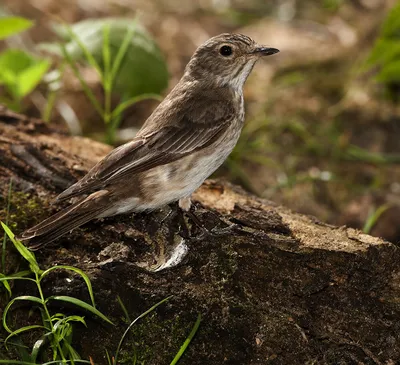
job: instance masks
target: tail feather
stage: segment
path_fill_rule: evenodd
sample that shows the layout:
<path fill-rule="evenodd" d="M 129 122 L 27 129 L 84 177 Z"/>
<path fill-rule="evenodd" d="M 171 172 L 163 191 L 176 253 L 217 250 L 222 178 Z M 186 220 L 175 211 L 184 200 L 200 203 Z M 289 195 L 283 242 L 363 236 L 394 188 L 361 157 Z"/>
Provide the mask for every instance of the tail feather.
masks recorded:
<path fill-rule="evenodd" d="M 78 227 L 88 222 L 93 219 L 97 218 L 109 208 L 105 199 L 101 199 L 109 192 L 105 191 L 99 191 L 91 195 L 82 201 L 72 205 L 50 217 L 37 225 L 23 232 L 19 239 L 22 241 L 29 241 L 28 246 L 31 249 L 37 249 L 47 244 Z"/>

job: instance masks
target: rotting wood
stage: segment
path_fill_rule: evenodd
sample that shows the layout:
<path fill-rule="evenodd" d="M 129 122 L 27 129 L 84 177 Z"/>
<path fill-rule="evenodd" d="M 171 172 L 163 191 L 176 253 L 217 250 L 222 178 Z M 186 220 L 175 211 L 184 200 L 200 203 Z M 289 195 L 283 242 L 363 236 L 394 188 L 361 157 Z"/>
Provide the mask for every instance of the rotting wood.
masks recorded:
<path fill-rule="evenodd" d="M 202 240 L 183 240 L 178 234 L 180 223 L 169 207 L 158 212 L 115 217 L 89 223 L 35 254 L 43 268 L 58 264 L 74 265 L 88 272 L 92 280 L 99 310 L 118 320 L 114 329 L 88 319 L 89 330 L 82 328 L 73 335 L 83 358 L 93 357 L 96 364 L 105 364 L 104 349 L 114 350 L 126 325 L 117 319 L 123 316 L 115 298 L 119 295 L 133 318 L 169 294 L 174 296 L 154 314 L 134 328 L 132 338 L 125 345 L 126 350 L 139 343 L 138 354 L 149 364 L 155 365 L 169 363 L 190 329 L 198 313 L 202 313 L 203 319 L 199 332 L 182 360 L 182 364 L 236 365 L 287 364 L 392 364 L 400 362 L 400 251 L 392 244 L 350 228 L 331 226 L 254 196 L 231 184 L 209 179 L 194 196 L 198 214 L 207 227 L 233 222 L 242 225 L 242 230 L 235 235 L 208 237 Z M 71 137 L 41 121 L 0 109 L 0 189 L 4 202 L 12 178 L 11 225 L 16 233 L 60 208 L 50 202 L 57 194 L 81 176 L 111 148 L 81 137 Z M 47 293 L 69 295 L 87 299 L 84 284 L 77 278 L 71 282 L 65 281 L 65 275 L 57 274 L 45 282 Z M 155 272 L 171 253 L 172 248 L 182 244 L 187 247 L 187 254 L 178 266 Z M 17 265 L 17 258 L 11 250 L 7 266 L 11 272 Z M 4 219 L 5 209 L 0 207 L 0 218 Z M 193 227 L 191 234 L 195 237 L 198 232 Z"/>

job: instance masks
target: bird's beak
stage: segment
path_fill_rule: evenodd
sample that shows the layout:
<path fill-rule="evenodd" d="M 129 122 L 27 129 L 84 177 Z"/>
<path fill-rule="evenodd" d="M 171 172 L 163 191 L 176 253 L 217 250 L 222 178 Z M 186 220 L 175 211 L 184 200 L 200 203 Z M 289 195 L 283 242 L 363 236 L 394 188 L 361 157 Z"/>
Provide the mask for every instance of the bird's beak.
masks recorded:
<path fill-rule="evenodd" d="M 267 56 L 275 54 L 279 52 L 279 50 L 275 48 L 272 48 L 264 46 L 257 46 L 252 53 L 252 54 L 262 56 Z"/>

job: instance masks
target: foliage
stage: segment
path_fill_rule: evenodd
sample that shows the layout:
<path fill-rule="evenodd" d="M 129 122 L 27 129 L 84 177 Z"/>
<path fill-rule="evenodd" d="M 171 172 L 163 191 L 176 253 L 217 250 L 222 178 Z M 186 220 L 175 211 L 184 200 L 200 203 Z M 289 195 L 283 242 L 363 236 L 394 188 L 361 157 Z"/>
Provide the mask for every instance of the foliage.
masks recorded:
<path fill-rule="evenodd" d="M 0 18 L 0 40 L 3 40 L 11 36 L 28 29 L 33 26 L 33 22 L 27 19 L 20 17 L 2 17 L 4 18 Z"/>
<path fill-rule="evenodd" d="M 115 132 L 120 122 L 122 113 L 126 108 L 140 100 L 147 98 L 158 98 L 158 94 L 167 86 L 168 76 L 166 65 L 156 44 L 137 20 L 112 18 L 92 19 L 82 21 L 71 26 L 63 24 L 54 25 L 55 32 L 63 39 L 64 43 L 54 43 L 42 44 L 40 48 L 61 56 L 72 69 L 75 75 L 79 80 L 86 95 L 102 118 L 107 128 L 107 138 L 110 143 L 114 142 Z M 104 106 L 100 105 L 93 92 L 89 87 L 76 64 L 79 61 L 83 61 L 95 69 L 99 74 L 105 94 Z M 111 110 L 111 98 L 114 93 L 118 93 L 121 97 L 121 103 Z"/>
<path fill-rule="evenodd" d="M 201 315 L 199 314 L 195 323 L 189 335 L 179 350 L 177 354 L 174 358 L 170 365 L 176 365 L 183 354 L 185 352 L 191 341 L 195 335 L 200 325 L 201 319 Z"/>
<path fill-rule="evenodd" d="M 93 292 L 90 280 L 86 274 L 81 270 L 77 268 L 69 266 L 54 266 L 46 270 L 41 270 L 33 252 L 29 251 L 21 242 L 16 239 L 10 229 L 1 221 L 3 229 L 20 254 L 29 264 L 29 270 L 19 272 L 12 275 L 0 274 L 0 279 L 10 295 L 12 294 L 9 282 L 16 280 L 20 280 L 35 283 L 38 291 L 38 296 L 30 295 L 17 296 L 11 299 L 5 307 L 3 312 L 2 323 L 4 328 L 9 334 L 3 343 L 7 349 L 9 345 L 16 346 L 17 351 L 21 358 L 21 362 L 14 362 L 23 364 L 32 363 L 30 364 L 42 363 L 43 358 L 50 363 L 54 361 L 57 363 L 73 363 L 82 362 L 78 354 L 72 346 L 73 324 L 80 323 L 86 325 L 84 317 L 77 315 L 68 315 L 61 313 L 57 313 L 51 314 L 48 307 L 50 302 L 58 301 L 72 304 L 102 319 L 106 322 L 112 324 L 109 319 L 96 309 Z M 43 293 L 41 282 L 46 277 L 52 272 L 58 270 L 66 270 L 72 272 L 81 276 L 85 282 L 91 299 L 91 305 L 74 297 L 57 295 L 46 298 Z M 39 309 L 42 320 L 42 324 L 27 325 L 14 330 L 9 327 L 8 316 L 11 308 L 17 302 L 30 302 L 34 307 Z M 36 340 L 30 353 L 26 349 L 28 348 L 22 342 L 20 335 L 39 330 L 44 334 Z M 47 355 L 46 349 L 51 349 L 51 357 L 46 359 Z M 0 364 L 3 363 L 10 364 L 11 360 L 0 360 Z"/>
<path fill-rule="evenodd" d="M 368 216 L 363 228 L 363 232 L 369 234 L 371 234 L 370 233 L 372 229 L 378 221 L 381 216 L 391 207 L 390 204 L 384 204 L 375 209 L 371 209 Z"/>
<path fill-rule="evenodd" d="M 12 275 L 6 275 L 0 272 L 0 281 L 11 297 L 12 293 L 10 282 L 20 280 L 35 283 L 39 294 L 38 296 L 28 295 L 18 296 L 11 299 L 4 309 L 2 320 L 3 327 L 9 334 L 3 342 L 7 350 L 10 345 L 15 347 L 21 360 L 17 361 L 11 360 L 0 360 L 0 364 L 20 364 L 24 365 L 45 364 L 71 364 L 77 363 L 95 364 L 91 361 L 82 360 L 72 345 L 73 325 L 79 322 L 86 326 L 84 317 L 77 315 L 67 315 L 59 312 L 51 314 L 48 306 L 51 301 L 59 301 L 72 304 L 102 319 L 107 323 L 112 324 L 109 319 L 96 309 L 92 287 L 89 277 L 81 270 L 75 267 L 62 265 L 51 267 L 44 271 L 40 268 L 33 252 L 29 251 L 21 242 L 17 240 L 7 225 L 1 222 L 4 231 L 19 253 L 29 264 L 29 270 L 21 271 Z M 70 296 L 52 296 L 45 298 L 41 284 L 42 280 L 55 270 L 66 270 L 81 276 L 85 282 L 91 299 L 91 304 Z M 9 327 L 8 320 L 10 309 L 17 302 L 29 302 L 41 312 L 42 323 L 24 326 L 14 330 Z M 134 324 L 153 311 L 160 305 L 167 301 L 171 297 L 167 297 L 156 304 L 132 321 L 124 332 L 120 340 L 115 354 L 112 358 L 107 354 L 109 365 L 118 365 L 118 359 L 123 343 Z M 172 361 L 171 365 L 177 364 L 189 345 L 198 330 L 201 320 L 200 313 L 191 331 Z M 22 342 L 21 335 L 26 334 L 33 331 L 42 331 L 43 335 L 34 342 L 31 352 L 27 351 L 28 347 Z M 127 311 L 120 298 L 117 298 L 127 318 L 129 318 Z M 52 356 L 46 356 L 49 349 Z"/>
<path fill-rule="evenodd" d="M 50 66 L 50 61 L 39 58 L 21 50 L 13 49 L 8 49 L 0 54 L 0 85 L 4 86 L 9 96 L 1 98 L 0 102 L 4 102 L 8 107 L 20 112 L 22 99 L 30 93 L 39 83 Z M 5 39 L 31 27 L 33 23 L 26 19 L 18 17 L 5 17 L 0 19 L 0 39 Z"/>
<path fill-rule="evenodd" d="M 400 2 L 391 10 L 382 27 L 381 33 L 376 42 L 367 61 L 368 66 L 379 66 L 379 71 L 377 74 L 377 80 L 385 85 L 389 92 L 395 86 L 400 84 Z"/>

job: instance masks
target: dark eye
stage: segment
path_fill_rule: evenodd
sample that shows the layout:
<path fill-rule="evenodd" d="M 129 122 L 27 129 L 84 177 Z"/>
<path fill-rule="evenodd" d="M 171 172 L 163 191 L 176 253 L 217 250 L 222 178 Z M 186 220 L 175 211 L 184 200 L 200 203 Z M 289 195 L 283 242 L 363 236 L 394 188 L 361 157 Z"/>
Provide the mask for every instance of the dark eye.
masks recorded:
<path fill-rule="evenodd" d="M 232 48 L 229 46 L 225 46 L 227 45 L 223 46 L 222 46 L 219 51 L 221 55 L 227 57 L 225 56 L 230 56 L 232 53 Z"/>

